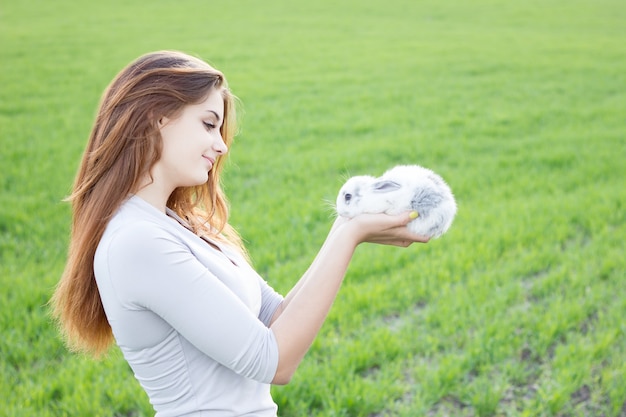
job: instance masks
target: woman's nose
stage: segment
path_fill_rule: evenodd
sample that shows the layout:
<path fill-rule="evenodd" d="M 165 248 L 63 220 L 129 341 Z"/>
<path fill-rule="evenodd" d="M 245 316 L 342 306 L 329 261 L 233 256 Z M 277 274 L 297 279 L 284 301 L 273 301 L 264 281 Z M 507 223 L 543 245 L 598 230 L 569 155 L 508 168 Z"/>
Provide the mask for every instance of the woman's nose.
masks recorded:
<path fill-rule="evenodd" d="M 220 133 L 218 140 L 216 140 L 213 146 L 213 148 L 216 152 L 220 154 L 224 154 L 228 152 L 228 148 L 225 143 Z"/>

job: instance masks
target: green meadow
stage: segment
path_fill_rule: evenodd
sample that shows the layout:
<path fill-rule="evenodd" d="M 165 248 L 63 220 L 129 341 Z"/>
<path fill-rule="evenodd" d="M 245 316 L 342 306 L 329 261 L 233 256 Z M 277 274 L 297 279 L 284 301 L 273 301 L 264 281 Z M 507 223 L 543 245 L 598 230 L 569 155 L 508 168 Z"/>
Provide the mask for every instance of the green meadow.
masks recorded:
<path fill-rule="evenodd" d="M 231 203 L 231 221 L 244 237 L 256 268 L 279 292 L 286 293 L 310 264 L 333 220 L 332 201 L 345 178 L 359 174 L 379 175 L 395 164 L 421 164 L 444 176 L 454 192 L 460 210 L 449 232 L 438 240 L 404 249 L 370 245 L 359 247 L 329 318 L 290 385 L 272 388 L 281 416 L 437 417 L 450 416 L 565 416 L 625 417 L 626 411 L 626 3 L 621 0 L 436 1 L 432 0 L 207 1 L 177 0 L 84 2 L 31 0 L 2 2 L 0 15 L 0 417 L 92 416 L 145 417 L 155 413 L 116 347 L 105 359 L 97 360 L 68 352 L 50 319 L 47 303 L 64 266 L 71 219 L 67 197 L 103 90 L 116 73 L 135 57 L 152 50 L 177 49 L 199 56 L 223 71 L 241 102 L 239 135 L 231 149 L 224 184 Z"/>

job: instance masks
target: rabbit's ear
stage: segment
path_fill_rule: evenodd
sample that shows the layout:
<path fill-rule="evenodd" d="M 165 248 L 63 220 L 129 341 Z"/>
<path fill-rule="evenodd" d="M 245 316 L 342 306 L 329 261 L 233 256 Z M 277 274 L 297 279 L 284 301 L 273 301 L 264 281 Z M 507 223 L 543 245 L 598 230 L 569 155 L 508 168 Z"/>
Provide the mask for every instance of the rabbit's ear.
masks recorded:
<path fill-rule="evenodd" d="M 375 193 L 386 193 L 394 191 L 399 189 L 402 186 L 398 183 L 393 181 L 387 180 L 376 181 L 372 186 L 372 188 Z"/>

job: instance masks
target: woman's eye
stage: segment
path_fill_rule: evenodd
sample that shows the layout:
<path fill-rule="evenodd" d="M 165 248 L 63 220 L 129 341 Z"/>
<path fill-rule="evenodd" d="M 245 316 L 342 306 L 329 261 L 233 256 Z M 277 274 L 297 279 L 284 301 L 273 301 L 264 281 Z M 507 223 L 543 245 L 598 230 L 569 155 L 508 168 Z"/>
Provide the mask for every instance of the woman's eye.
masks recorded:
<path fill-rule="evenodd" d="M 203 122 L 203 123 L 208 130 L 214 129 L 215 127 L 216 126 L 212 123 L 208 122 Z"/>

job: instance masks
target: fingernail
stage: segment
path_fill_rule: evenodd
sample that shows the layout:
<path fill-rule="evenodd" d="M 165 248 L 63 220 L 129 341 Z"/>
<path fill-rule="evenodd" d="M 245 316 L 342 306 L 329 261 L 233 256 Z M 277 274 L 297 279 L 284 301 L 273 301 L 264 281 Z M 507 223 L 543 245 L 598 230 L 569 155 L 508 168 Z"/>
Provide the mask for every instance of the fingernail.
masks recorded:
<path fill-rule="evenodd" d="M 410 219 L 416 219 L 419 215 L 420 214 L 416 211 L 412 211 L 409 215 Z"/>

